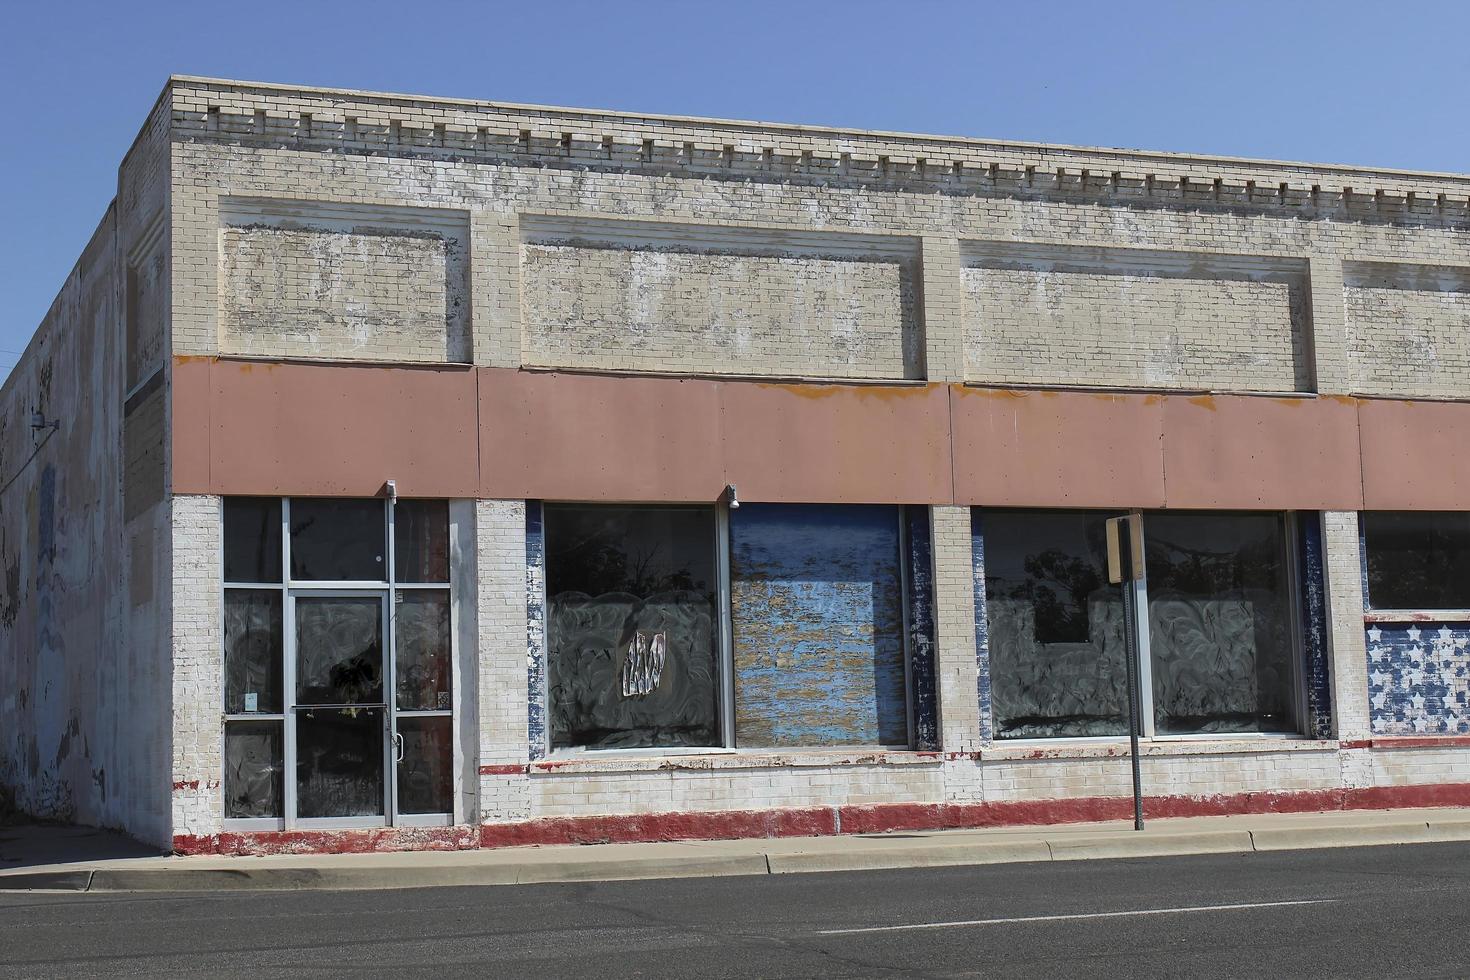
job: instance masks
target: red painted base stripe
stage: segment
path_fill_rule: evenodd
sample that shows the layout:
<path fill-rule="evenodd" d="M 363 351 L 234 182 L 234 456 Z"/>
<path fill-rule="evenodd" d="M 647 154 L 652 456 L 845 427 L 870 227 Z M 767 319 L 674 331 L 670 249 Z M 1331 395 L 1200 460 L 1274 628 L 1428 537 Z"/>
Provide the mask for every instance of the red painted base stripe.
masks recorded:
<path fill-rule="evenodd" d="M 1091 797 L 1087 798 L 960 804 L 882 804 L 859 806 L 784 808 L 756 811 L 687 812 L 537 819 L 523 822 L 434 828 L 392 828 L 334 831 L 262 831 L 174 837 L 175 853 L 245 855 L 324 853 L 362 853 L 408 850 L 453 850 L 534 845 L 762 838 L 1012 826 L 1037 826 L 1129 818 L 1133 803 L 1128 797 Z M 1145 815 L 1155 818 L 1261 813 L 1470 806 L 1470 782 L 1294 792 L 1260 792 L 1199 797 L 1177 796 L 1146 798 Z"/>

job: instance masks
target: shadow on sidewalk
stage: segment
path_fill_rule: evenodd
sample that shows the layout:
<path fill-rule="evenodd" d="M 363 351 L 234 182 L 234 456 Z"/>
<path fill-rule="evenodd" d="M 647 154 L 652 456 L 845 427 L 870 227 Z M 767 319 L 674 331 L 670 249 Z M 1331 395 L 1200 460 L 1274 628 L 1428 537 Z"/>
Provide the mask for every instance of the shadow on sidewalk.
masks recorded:
<path fill-rule="evenodd" d="M 72 863 L 86 863 L 112 859 L 159 856 L 162 852 L 117 832 L 92 827 L 31 823 L 0 825 L 0 872 L 10 871 L 38 866 Z"/>

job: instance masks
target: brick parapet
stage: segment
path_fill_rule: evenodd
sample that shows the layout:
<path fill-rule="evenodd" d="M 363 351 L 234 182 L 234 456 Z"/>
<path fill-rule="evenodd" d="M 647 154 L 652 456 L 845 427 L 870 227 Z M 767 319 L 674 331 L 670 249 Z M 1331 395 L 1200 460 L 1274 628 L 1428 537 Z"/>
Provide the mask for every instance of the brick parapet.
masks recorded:
<path fill-rule="evenodd" d="M 169 82 L 175 137 L 293 147 L 307 150 L 481 161 L 585 169 L 599 168 L 749 179 L 772 178 L 860 186 L 884 185 L 946 193 L 967 192 L 1066 197 L 1171 207 L 1245 209 L 1396 222 L 1462 224 L 1470 220 L 1470 176 L 1357 167 L 826 128 L 814 126 L 625 113 L 327 89 L 175 76 Z"/>

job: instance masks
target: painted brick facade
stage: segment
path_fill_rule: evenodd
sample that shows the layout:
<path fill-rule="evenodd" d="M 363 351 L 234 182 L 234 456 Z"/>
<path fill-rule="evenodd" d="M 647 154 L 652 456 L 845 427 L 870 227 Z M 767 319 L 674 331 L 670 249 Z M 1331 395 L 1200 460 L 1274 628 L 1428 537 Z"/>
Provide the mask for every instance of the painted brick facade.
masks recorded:
<path fill-rule="evenodd" d="M 67 382 L 108 398 L 87 444 L 103 494 L 83 494 L 42 446 L 40 467 L 0 500 L 0 637 L 20 635 L 33 674 L 71 580 L 36 573 L 81 553 L 64 537 L 92 498 L 103 499 L 101 560 L 125 569 L 126 601 L 95 573 L 74 594 L 96 597 L 104 629 L 129 636 L 137 680 L 103 677 L 150 726 L 125 765 L 122 798 L 77 790 L 92 768 L 68 748 L 68 714 L 102 714 L 93 690 L 32 725 L 70 789 L 19 772 L 24 744 L 7 745 L 0 772 L 43 815 L 72 813 L 191 850 L 430 846 L 716 834 L 817 832 L 1112 815 L 1128 790 L 1128 760 L 1116 744 L 1000 744 L 992 738 L 983 501 L 960 493 L 953 429 L 970 385 L 993 401 L 1055 398 L 1006 385 L 1182 391 L 1165 411 L 1227 414 L 1200 390 L 1231 392 L 1302 413 L 1352 394 L 1467 398 L 1463 279 L 1470 262 L 1470 178 L 562 110 L 174 79 L 127 162 L 103 291 L 125 307 L 102 315 L 106 364 Z M 651 385 L 696 391 L 678 437 L 612 447 L 629 491 L 603 496 L 557 441 L 600 420 L 559 416 L 533 454 L 496 451 L 498 429 L 555 406 L 513 403 L 476 433 L 442 432 L 477 474 L 429 496 L 453 498 L 456 693 L 455 826 L 276 836 L 222 820 L 221 494 L 346 495 L 332 480 L 180 492 L 178 476 L 200 450 L 176 406 L 202 405 L 186 365 L 220 357 L 268 380 L 275 361 L 323 360 L 338 378 L 411 366 L 411 376 L 459 386 L 448 403 L 493 404 L 495 383 L 565 372 L 675 376 L 601 379 L 602 411 L 639 400 L 644 431 L 671 424 Z M 905 601 L 926 603 L 901 625 L 933 657 L 908 678 L 915 749 L 835 747 L 622 753 L 549 751 L 543 497 L 715 505 L 721 490 L 681 479 L 743 426 L 765 425 L 776 441 L 863 473 L 903 469 L 860 423 L 833 436 L 823 425 L 841 396 L 886 420 L 924 400 L 912 440 L 951 467 L 927 492 L 878 493 L 857 481 L 821 495 L 789 479 L 759 503 L 902 504 L 906 518 Z M 1169 813 L 1351 805 L 1470 796 L 1455 746 L 1394 737 L 1464 734 L 1462 623 L 1444 622 L 1448 646 L 1415 647 L 1409 631 L 1366 634 L 1357 506 L 1261 494 L 1245 503 L 1312 521 L 1302 552 L 1304 738 L 1145 742 L 1144 791 Z M 56 391 L 52 326 L 0 393 L 0 477 L 34 448 L 25 419 L 35 402 L 50 415 L 77 410 Z M 351 460 L 322 403 L 292 425 Z M 1087 479 L 1103 486 L 1131 478 L 1127 461 Z M 361 484 L 419 477 L 400 471 L 352 475 Z M 752 420 L 772 391 L 786 399 L 773 418 Z M 484 480 L 521 480 L 529 489 L 486 493 Z M 548 472 L 579 492 L 536 492 Z M 76 733 L 100 741 L 123 724 L 111 724 Z M 424 414 L 408 397 L 390 415 Z M 1244 438 L 1270 444 L 1269 425 Z"/>

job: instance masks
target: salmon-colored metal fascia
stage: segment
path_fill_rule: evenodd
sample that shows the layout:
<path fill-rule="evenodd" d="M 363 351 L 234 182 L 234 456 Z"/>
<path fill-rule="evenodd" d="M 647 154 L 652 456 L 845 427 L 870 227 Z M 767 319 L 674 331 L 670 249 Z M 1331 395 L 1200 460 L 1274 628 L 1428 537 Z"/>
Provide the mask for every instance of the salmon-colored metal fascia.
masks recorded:
<path fill-rule="evenodd" d="M 742 499 L 754 501 L 860 503 L 952 503 L 949 391 L 945 385 L 906 386 L 746 383 L 721 383 L 721 430 L 726 482 L 737 485 Z"/>
<path fill-rule="evenodd" d="M 210 428 L 214 359 L 205 357 L 175 357 L 172 362 L 170 384 L 171 412 L 171 433 L 170 476 L 172 491 L 180 494 L 214 492 L 210 471 L 212 452 Z"/>
<path fill-rule="evenodd" d="M 546 373 L 480 368 L 479 405 L 481 467 L 478 492 L 484 497 L 514 499 L 657 501 L 714 501 L 726 486 L 718 436 L 721 423 L 717 383 L 704 380 Z"/>
<path fill-rule="evenodd" d="M 1166 506 L 1173 508 L 1306 510 L 1357 510 L 1362 506 L 1363 492 L 1359 454 L 1357 403 L 1352 399 L 1333 397 L 1270 397 L 1234 395 L 1168 396 L 1163 405 L 1163 462 Z"/>
<path fill-rule="evenodd" d="M 188 463 L 174 469 L 174 492 L 372 496 L 391 478 L 404 496 L 475 497 L 478 471 L 476 373 L 466 368 L 417 368 L 211 360 L 202 362 L 209 370 L 206 469 Z M 199 386 L 190 366 L 190 387 L 176 386 L 181 362 L 176 359 L 175 425 L 181 420 L 193 430 L 185 448 L 196 452 L 198 422 L 188 416 L 198 409 Z"/>
<path fill-rule="evenodd" d="M 178 357 L 172 362 L 172 487 L 176 493 L 367 495 L 392 478 L 403 495 L 647 501 L 712 501 L 732 482 L 746 500 L 1034 506 L 1299 509 L 1470 509 L 1470 404 L 1312 397 L 1287 398 L 985 389 L 954 385 L 792 384 L 527 372 L 508 369 L 340 365 Z"/>
<path fill-rule="evenodd" d="M 1153 508 L 1166 504 L 1162 452 L 1162 396 L 1046 390 L 1012 390 L 953 386 L 951 404 L 954 445 L 954 494 L 956 503 L 987 506 Z"/>
<path fill-rule="evenodd" d="M 1358 403 L 1364 507 L 1368 510 L 1470 510 L 1470 403 L 1373 399 L 1363 399 Z"/>

